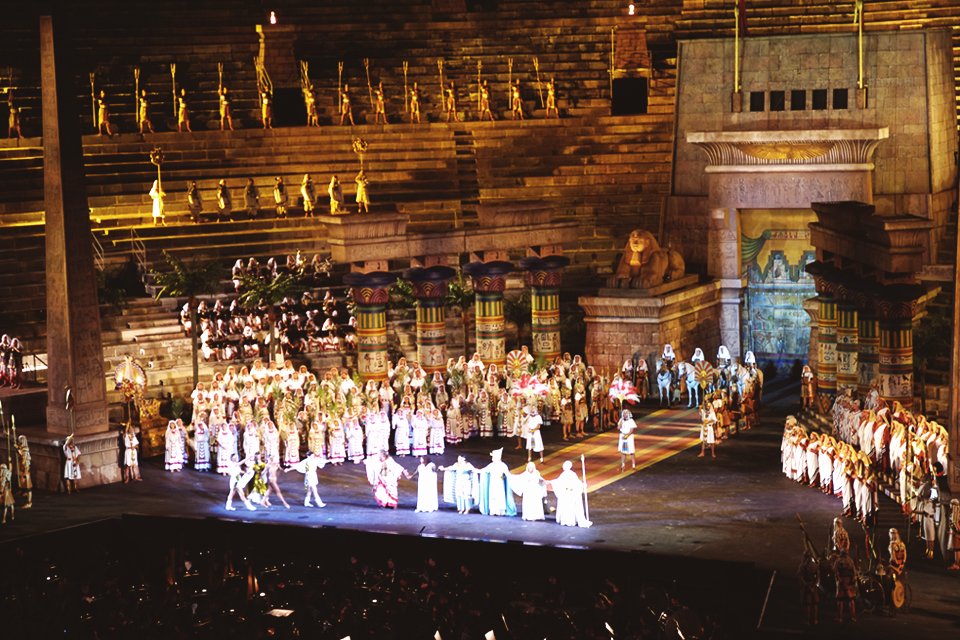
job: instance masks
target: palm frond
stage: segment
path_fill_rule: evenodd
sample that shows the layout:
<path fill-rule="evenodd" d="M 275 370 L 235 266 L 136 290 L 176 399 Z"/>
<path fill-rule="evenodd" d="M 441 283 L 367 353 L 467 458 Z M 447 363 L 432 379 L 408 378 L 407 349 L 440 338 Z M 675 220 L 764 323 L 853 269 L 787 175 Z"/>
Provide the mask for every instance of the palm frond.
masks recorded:
<path fill-rule="evenodd" d="M 168 269 L 151 271 L 151 276 L 158 289 L 155 298 L 168 297 L 179 297 L 183 296 L 192 297 L 217 292 L 226 273 L 220 264 L 212 261 L 195 261 L 187 262 L 175 256 L 164 250 L 163 255 Z"/>

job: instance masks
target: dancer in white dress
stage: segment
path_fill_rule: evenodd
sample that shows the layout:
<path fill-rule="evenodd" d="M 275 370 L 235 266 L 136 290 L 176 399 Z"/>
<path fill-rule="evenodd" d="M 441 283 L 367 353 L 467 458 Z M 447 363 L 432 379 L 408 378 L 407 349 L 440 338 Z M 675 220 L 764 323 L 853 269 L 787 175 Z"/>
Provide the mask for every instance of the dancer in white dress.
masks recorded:
<path fill-rule="evenodd" d="M 165 434 L 165 452 L 164 461 L 166 470 L 172 472 L 177 472 L 181 471 L 184 463 L 185 453 L 183 449 L 184 438 L 176 421 L 172 420 L 168 422 Z"/>
<path fill-rule="evenodd" d="M 224 508 L 229 511 L 233 511 L 236 509 L 232 505 L 233 498 L 235 494 L 241 499 L 247 509 L 251 511 L 256 510 L 254 506 L 250 503 L 243 491 L 246 485 L 252 477 L 252 471 L 244 471 L 243 465 L 238 459 L 236 455 L 232 455 L 230 459 L 225 462 L 223 473 L 229 477 L 229 491 Z"/>
<path fill-rule="evenodd" d="M 429 451 L 431 455 L 442 455 L 445 450 L 445 425 L 442 413 L 439 408 L 433 410 L 429 418 Z"/>
<path fill-rule="evenodd" d="M 194 468 L 199 471 L 209 471 L 210 467 L 210 433 L 209 429 L 205 423 L 201 421 L 196 424 L 194 431 Z"/>
<path fill-rule="evenodd" d="M 426 457 L 421 456 L 419 465 L 415 473 L 418 478 L 418 495 L 416 512 L 433 512 L 438 510 L 437 472 L 435 464 L 428 461 Z"/>
<path fill-rule="evenodd" d="M 304 484 L 305 492 L 304 507 L 311 507 L 311 497 L 315 502 L 317 507 L 325 507 L 326 505 L 319 496 L 318 491 L 319 481 L 317 471 L 325 466 L 326 462 L 314 453 L 310 453 L 308 456 L 296 464 L 286 469 L 285 473 L 294 470 L 304 474 Z"/>

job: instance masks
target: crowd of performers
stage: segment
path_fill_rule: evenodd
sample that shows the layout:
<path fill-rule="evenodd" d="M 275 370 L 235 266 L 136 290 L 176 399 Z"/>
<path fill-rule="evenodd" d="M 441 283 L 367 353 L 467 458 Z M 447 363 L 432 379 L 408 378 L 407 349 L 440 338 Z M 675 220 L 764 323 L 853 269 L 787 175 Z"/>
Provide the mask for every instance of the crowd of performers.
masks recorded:
<path fill-rule="evenodd" d="M 15 388 L 21 388 L 23 380 L 23 348 L 20 340 L 16 337 L 11 337 L 5 333 L 0 340 L 0 386 L 9 386 Z"/>
<path fill-rule="evenodd" d="M 647 399 L 651 384 L 655 381 L 660 405 L 669 407 L 682 401 L 682 396 L 687 395 L 687 408 L 699 407 L 701 420 L 700 440 L 701 448 L 700 457 L 704 457 L 708 447 L 712 457 L 716 457 L 716 446 L 718 442 L 758 424 L 758 409 L 763 389 L 763 372 L 757 365 L 755 355 L 750 351 L 745 352 L 743 365 L 737 362 L 724 344 L 718 348 L 716 366 L 707 361 L 701 348 L 696 348 L 689 361 L 679 360 L 673 346 L 667 343 L 655 363 L 656 371 L 655 379 L 651 379 L 649 366 L 643 357 L 625 361 L 615 381 L 623 380 L 635 387 L 639 399 Z M 632 430 L 625 413 L 621 422 L 621 455 L 633 455 L 632 441 L 626 437 Z M 622 458 L 621 471 L 626 462 Z"/>
<path fill-rule="evenodd" d="M 639 356 L 625 361 L 620 372 L 620 377 L 634 385 L 641 400 L 645 400 L 655 392 L 660 405 L 669 407 L 682 402 L 682 396 L 687 395 L 687 408 L 699 407 L 713 394 L 722 389 L 730 393 L 735 391 L 737 404 L 747 404 L 746 410 L 755 410 L 762 393 L 764 376 L 752 351 L 745 352 L 743 363 L 732 357 L 726 346 L 722 345 L 718 348 L 715 365 L 707 360 L 701 348 L 696 347 L 689 361 L 680 359 L 671 344 L 665 344 L 661 355 L 656 358 L 653 375 L 645 358 Z"/>
<path fill-rule="evenodd" d="M 428 376 L 418 364 L 399 359 L 384 382 L 359 385 L 346 370 L 329 369 L 319 377 L 288 360 L 283 367 L 257 360 L 249 367 L 230 366 L 211 381 L 199 383 L 193 393 L 192 437 L 179 419 L 169 422 L 166 435 L 165 466 L 172 473 L 184 468 L 190 451 L 197 470 L 213 469 L 231 478 L 231 496 L 241 486 L 253 481 L 255 493 L 269 498 L 271 483 L 283 467 L 304 473 L 308 502 L 323 503 L 314 493 L 316 472 L 326 464 L 367 463 L 368 476 L 381 506 L 396 506 L 396 483 L 403 474 L 391 457 L 438 455 L 467 439 L 501 437 L 516 439 L 516 449 L 527 448 L 528 460 L 543 459 L 542 426 L 559 422 L 564 440 L 585 437 L 587 427 L 597 431 L 615 425 L 624 396 L 636 397 L 631 386 L 617 375 L 610 385 L 578 356 L 566 355 L 550 366 L 536 371 L 525 347 L 509 354 L 507 367 L 486 366 L 478 356 L 448 361 L 447 371 Z M 479 484 L 462 484 L 452 493 L 479 505 L 487 503 Z M 496 470 L 454 466 L 442 470 L 453 487 L 455 475 Z M 535 483 L 532 475 L 511 482 L 514 488 Z M 419 470 L 421 479 L 431 473 L 429 465 Z M 575 524 L 587 519 L 574 517 Z M 495 465 L 499 473 L 507 467 Z"/>
<path fill-rule="evenodd" d="M 206 361 L 216 360 L 220 361 L 257 358 L 268 353 L 271 329 L 285 357 L 311 352 L 329 352 L 348 351 L 356 348 L 355 319 L 349 314 L 344 299 L 335 297 L 332 289 L 324 288 L 320 300 L 308 289 L 297 299 L 289 297 L 281 301 L 277 318 L 271 326 L 269 319 L 269 310 L 264 308 L 250 309 L 242 307 L 238 299 L 218 298 L 211 303 L 201 299 L 197 308 L 200 350 Z M 318 286 L 325 276 L 324 263 L 317 255 L 307 264 L 299 254 L 288 257 L 286 265 L 280 267 L 272 257 L 262 266 L 254 257 L 246 262 L 238 259 L 231 271 L 235 290 L 242 291 L 242 278 L 256 274 L 275 277 L 279 268 L 307 275 L 309 281 L 304 286 Z M 189 303 L 185 303 L 180 313 L 180 321 L 185 335 L 189 336 L 194 328 Z"/>
<path fill-rule="evenodd" d="M 939 542 L 948 551 L 946 559 L 952 570 L 960 569 L 960 500 L 948 499 L 949 443 L 947 430 L 935 421 L 905 409 L 899 402 L 888 403 L 881 399 L 874 383 L 863 399 L 855 398 L 850 390 L 837 396 L 830 412 L 831 433 L 806 430 L 794 416 L 787 416 L 782 443 L 782 469 L 787 477 L 840 499 L 844 516 L 855 517 L 867 527 L 875 524 L 879 492 L 883 491 L 899 503 L 906 516 L 919 524 L 919 531 L 925 543 L 927 557 L 932 558 Z"/>

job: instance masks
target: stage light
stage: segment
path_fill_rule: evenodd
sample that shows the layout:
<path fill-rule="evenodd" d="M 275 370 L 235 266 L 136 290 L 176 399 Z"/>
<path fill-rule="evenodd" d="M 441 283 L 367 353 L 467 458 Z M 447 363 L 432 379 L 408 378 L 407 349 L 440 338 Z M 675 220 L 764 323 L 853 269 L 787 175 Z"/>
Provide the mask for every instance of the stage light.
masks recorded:
<path fill-rule="evenodd" d="M 628 6 L 628 15 L 630 16 L 634 16 L 635 14 L 635 4 L 631 2 Z"/>
<path fill-rule="evenodd" d="M 276 25 L 277 23 L 277 17 L 275 11 L 271 11 L 270 13 L 269 20 L 271 25 Z"/>

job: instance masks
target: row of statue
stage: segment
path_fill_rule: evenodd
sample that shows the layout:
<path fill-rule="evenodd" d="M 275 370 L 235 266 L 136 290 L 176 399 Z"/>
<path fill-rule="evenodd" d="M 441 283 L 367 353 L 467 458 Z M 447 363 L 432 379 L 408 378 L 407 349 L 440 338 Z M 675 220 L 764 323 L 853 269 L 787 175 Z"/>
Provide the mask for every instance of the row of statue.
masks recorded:
<path fill-rule="evenodd" d="M 97 134 L 103 136 L 112 136 L 114 132 L 113 114 L 107 92 L 102 88 L 95 94 Z M 462 122 L 463 113 L 456 84 L 451 80 L 443 89 L 442 110 L 444 122 Z M 146 89 L 141 89 L 136 97 L 136 120 L 139 134 L 154 133 L 150 95 Z M 231 106 L 232 95 L 227 86 L 221 85 L 218 90 L 219 130 L 234 130 Z M 8 138 L 22 138 L 21 112 L 15 99 L 15 90 L 11 87 L 6 90 L 8 111 Z M 176 98 L 177 132 L 192 132 L 191 115 L 186 88 L 181 87 Z M 338 88 L 338 101 L 339 125 L 355 125 L 350 86 L 344 84 Z M 491 93 L 489 82 L 485 80 L 478 84 L 477 120 L 496 120 L 491 104 Z M 421 123 L 421 93 L 418 83 L 414 82 L 405 99 L 404 108 L 410 123 Z M 264 129 L 273 128 L 273 91 L 263 86 L 259 92 L 260 122 Z M 371 94 L 374 113 L 374 124 L 388 124 L 385 92 L 381 81 Z M 308 126 L 320 126 L 317 102 L 318 92 L 311 83 L 303 91 Z M 516 79 L 510 87 L 510 115 L 515 120 L 524 120 L 525 116 L 520 80 Z M 552 77 L 546 84 L 545 118 L 560 118 L 555 81 Z"/>

